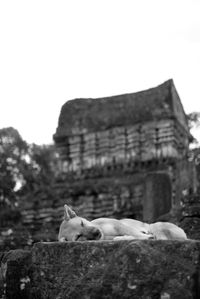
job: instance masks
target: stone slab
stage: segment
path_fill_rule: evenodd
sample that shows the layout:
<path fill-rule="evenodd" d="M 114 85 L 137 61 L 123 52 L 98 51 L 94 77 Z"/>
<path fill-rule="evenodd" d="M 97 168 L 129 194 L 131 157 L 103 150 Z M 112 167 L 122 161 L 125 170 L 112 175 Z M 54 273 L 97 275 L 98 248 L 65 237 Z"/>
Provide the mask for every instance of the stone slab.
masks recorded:
<path fill-rule="evenodd" d="M 35 244 L 32 250 L 32 268 L 33 266 L 31 291 L 33 299 L 63 299 L 68 298 L 73 299 L 88 299 L 113 298 L 117 299 L 126 298 L 146 299 L 151 298 L 155 299 L 159 298 L 164 299 L 181 299 L 200 298 L 200 281 L 199 270 L 200 262 L 199 258 L 200 246 L 200 242 L 196 241 L 153 241 L 155 240 L 136 241 L 120 241 L 116 242 L 102 241 L 56 243 L 39 243 Z"/>

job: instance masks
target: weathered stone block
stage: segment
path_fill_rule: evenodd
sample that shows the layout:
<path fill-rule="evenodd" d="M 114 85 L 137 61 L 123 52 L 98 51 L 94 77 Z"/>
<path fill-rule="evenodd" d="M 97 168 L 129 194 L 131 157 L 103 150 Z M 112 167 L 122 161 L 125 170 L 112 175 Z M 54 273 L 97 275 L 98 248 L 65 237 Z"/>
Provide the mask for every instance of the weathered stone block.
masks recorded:
<path fill-rule="evenodd" d="M 18 249 L 19 250 L 13 250 L 6 252 L 1 255 L 0 274 L 0 298 L 5 299 L 29 299 L 31 295 L 30 291 L 31 273 L 31 255 L 30 251 Z"/>
<path fill-rule="evenodd" d="M 200 246 L 200 242 L 196 241 L 137 241 L 127 241 L 111 242 L 107 241 L 97 242 L 92 241 L 88 242 L 46 243 L 39 243 L 35 244 L 32 250 L 32 264 L 33 268 L 32 285 L 32 298 L 42 299 L 87 298 L 93 299 L 104 298 L 137 298 L 139 299 L 146 298 L 179 299 L 200 298 L 200 291 L 199 270 L 200 262 L 199 258 Z"/>

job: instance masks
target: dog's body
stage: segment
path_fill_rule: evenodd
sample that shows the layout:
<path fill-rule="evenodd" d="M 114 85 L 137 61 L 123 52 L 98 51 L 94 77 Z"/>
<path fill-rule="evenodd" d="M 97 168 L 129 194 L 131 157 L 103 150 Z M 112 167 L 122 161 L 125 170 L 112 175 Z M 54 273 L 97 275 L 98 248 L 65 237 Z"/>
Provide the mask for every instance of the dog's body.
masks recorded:
<path fill-rule="evenodd" d="M 140 221 L 132 219 L 125 219 L 119 220 L 111 218 L 99 218 L 94 220 L 90 222 L 84 218 L 78 217 L 74 211 L 66 205 L 64 207 L 64 219 L 60 227 L 58 238 L 59 241 L 73 241 L 96 240 L 104 240 L 139 239 L 148 239 L 171 240 L 186 240 L 187 236 L 183 230 L 174 224 L 165 222 L 159 222 L 151 224 L 144 223 Z"/>

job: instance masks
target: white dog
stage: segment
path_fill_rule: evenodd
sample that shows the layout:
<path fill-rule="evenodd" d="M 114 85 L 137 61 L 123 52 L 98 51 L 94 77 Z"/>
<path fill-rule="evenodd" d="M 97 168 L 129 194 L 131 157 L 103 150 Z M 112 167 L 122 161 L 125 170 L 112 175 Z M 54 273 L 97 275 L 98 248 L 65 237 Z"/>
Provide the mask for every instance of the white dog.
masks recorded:
<path fill-rule="evenodd" d="M 169 240 L 186 240 L 187 236 L 183 230 L 174 224 L 165 222 L 159 222 L 151 224 L 144 223 L 140 221 L 132 219 L 125 219 L 119 220 L 111 218 L 99 218 L 92 221 L 89 221 L 84 218 L 78 217 L 76 214 L 69 206 L 65 205 L 64 208 L 64 219 L 61 224 L 59 231 L 58 240 L 62 242 L 65 241 L 74 241 L 97 240 L 117 240 L 146 239 Z"/>

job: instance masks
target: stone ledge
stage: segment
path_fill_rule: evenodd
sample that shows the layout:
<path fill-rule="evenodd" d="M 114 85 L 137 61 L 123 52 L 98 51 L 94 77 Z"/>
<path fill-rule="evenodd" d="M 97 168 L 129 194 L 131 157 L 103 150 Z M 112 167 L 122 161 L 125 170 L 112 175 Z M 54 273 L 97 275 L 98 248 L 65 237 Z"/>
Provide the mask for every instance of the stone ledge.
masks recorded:
<path fill-rule="evenodd" d="M 32 290 L 35 298 L 63 299 L 66 298 L 92 298 L 96 299 L 101 298 L 136 298 L 140 299 L 145 298 L 174 298 L 186 299 L 193 298 L 200 298 L 199 271 L 200 262 L 199 258 L 200 246 L 200 242 L 190 241 L 181 242 L 175 241 L 128 241 L 110 242 L 104 241 L 98 242 L 93 242 L 43 243 L 37 243 L 32 250 L 32 260 L 34 268 Z"/>
<path fill-rule="evenodd" d="M 39 243 L 35 244 L 30 252 L 14 251 L 2 259 L 2 265 L 7 266 L 5 279 L 6 285 L 6 296 L 1 298 L 23 299 L 27 299 L 31 298 L 36 299 L 73 299 L 85 298 L 90 299 L 111 298 L 118 299 L 125 298 L 148 299 L 152 298 L 171 299 L 181 299 L 200 298 L 200 241 L 160 241 L 148 240 L 142 241 L 136 240 L 134 241 L 120 241 L 116 242 L 108 241 L 69 242 L 65 243 Z"/>

